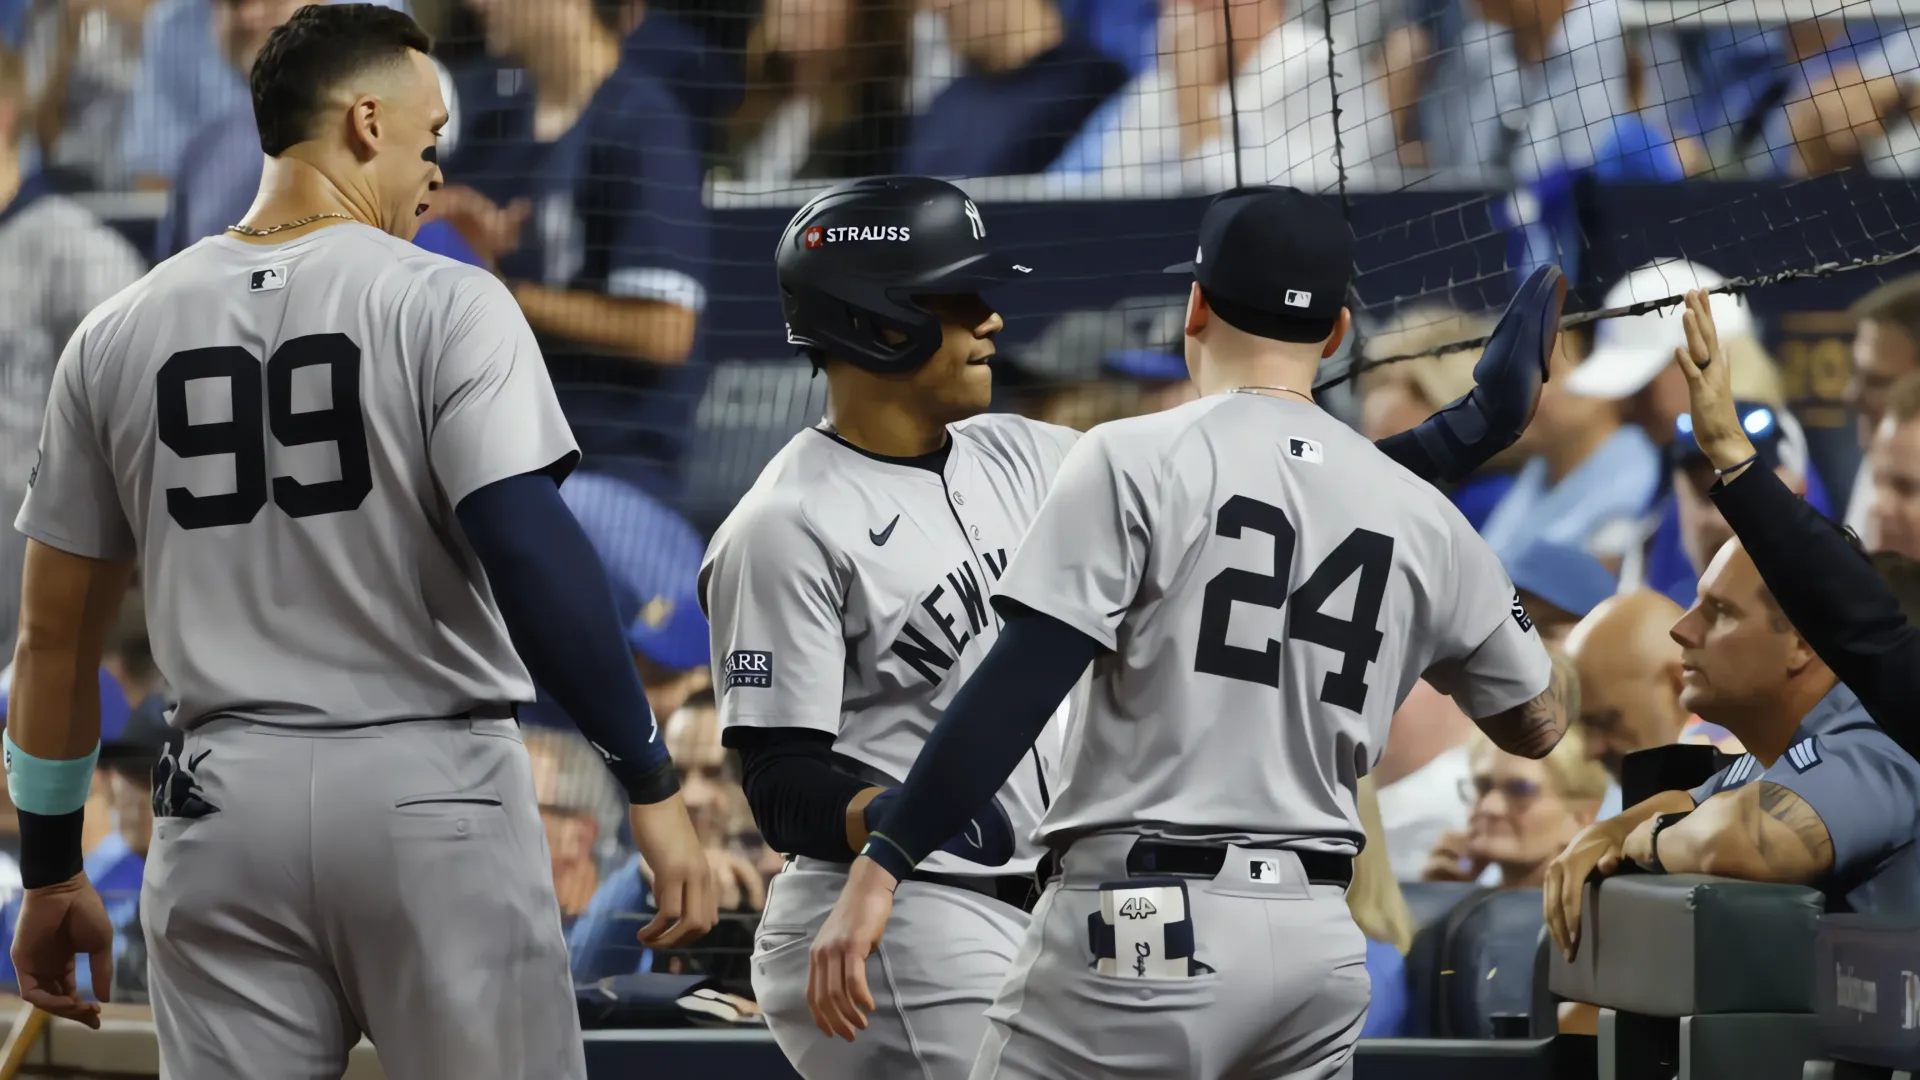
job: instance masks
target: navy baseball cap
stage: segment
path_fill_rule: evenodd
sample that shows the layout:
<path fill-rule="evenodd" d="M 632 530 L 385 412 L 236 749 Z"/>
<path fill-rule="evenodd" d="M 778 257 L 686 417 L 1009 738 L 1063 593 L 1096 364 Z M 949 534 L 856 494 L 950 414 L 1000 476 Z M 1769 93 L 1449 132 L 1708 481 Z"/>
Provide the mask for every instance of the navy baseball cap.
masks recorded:
<path fill-rule="evenodd" d="M 1504 561 L 1513 584 L 1517 590 L 1531 594 L 1573 616 L 1583 618 L 1596 606 L 1617 590 L 1617 580 L 1594 556 L 1576 548 L 1538 540 Z"/>
<path fill-rule="evenodd" d="M 1771 406 L 1755 402 L 1735 402 L 1735 409 L 1741 424 L 1759 457 L 1759 462 L 1770 470 L 1781 466 L 1783 443 L 1786 437 L 1781 417 Z M 1671 464 L 1677 466 L 1706 458 L 1695 438 L 1691 415 L 1683 412 L 1678 418 L 1675 427 L 1675 438 L 1669 450 Z"/>
<path fill-rule="evenodd" d="M 1274 185 L 1236 188 L 1217 196 L 1204 213 L 1194 260 L 1168 267 L 1166 273 L 1192 274 L 1211 308 L 1236 330 L 1293 344 L 1324 341 L 1335 328 L 1353 276 L 1354 239 L 1339 209 L 1299 190 Z"/>
<path fill-rule="evenodd" d="M 705 666 L 709 660 L 708 625 L 698 603 L 697 580 L 706 545 L 692 526 L 670 508 L 627 481 L 601 475 L 576 473 L 561 486 L 561 494 L 604 563 L 618 612 L 633 650 L 658 666 L 679 672 Z"/>

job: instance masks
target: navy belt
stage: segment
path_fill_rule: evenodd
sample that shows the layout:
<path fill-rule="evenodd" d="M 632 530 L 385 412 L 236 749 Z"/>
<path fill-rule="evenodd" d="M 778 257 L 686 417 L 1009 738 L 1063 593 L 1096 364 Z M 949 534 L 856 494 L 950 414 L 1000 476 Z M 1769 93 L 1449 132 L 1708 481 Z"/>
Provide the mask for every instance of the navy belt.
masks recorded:
<path fill-rule="evenodd" d="M 1173 876 L 1211 879 L 1217 877 L 1226 862 L 1229 846 L 1222 844 L 1205 845 L 1142 839 L 1134 844 L 1127 856 L 1126 867 L 1129 876 Z M 1353 861 L 1350 856 L 1316 851 L 1286 849 L 1298 858 L 1310 884 L 1333 885 L 1344 888 L 1351 885 L 1353 874 Z"/>
<path fill-rule="evenodd" d="M 939 885 L 971 892 L 996 900 L 1030 914 L 1038 900 L 1038 891 L 1032 878 L 1022 875 L 996 875 L 980 876 L 922 872 L 915 872 L 909 880 Z"/>

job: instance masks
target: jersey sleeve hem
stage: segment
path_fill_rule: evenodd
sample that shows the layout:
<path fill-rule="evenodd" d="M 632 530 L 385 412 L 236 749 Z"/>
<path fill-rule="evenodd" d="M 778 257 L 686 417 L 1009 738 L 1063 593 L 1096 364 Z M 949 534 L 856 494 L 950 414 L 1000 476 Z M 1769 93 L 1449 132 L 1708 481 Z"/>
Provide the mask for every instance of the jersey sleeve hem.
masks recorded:
<path fill-rule="evenodd" d="M 836 737 L 840 734 L 839 716 L 798 716 L 788 713 L 740 713 L 722 709 L 722 731 L 737 727 L 769 730 L 782 729 L 796 729 L 817 731 Z"/>
<path fill-rule="evenodd" d="M 110 542 L 90 544 L 67 537 L 23 516 L 15 522 L 15 528 L 28 538 L 71 555 L 108 562 L 123 562 L 136 558 L 137 552 L 133 545 L 120 546 Z"/>
<path fill-rule="evenodd" d="M 1018 605 L 1059 621 L 1099 644 L 1103 650 L 1110 652 L 1117 651 L 1117 638 L 1114 629 L 1105 625 L 1103 621 L 1084 612 L 1059 603 L 1057 598 L 1033 598 L 1014 591 L 998 591 L 989 599 L 995 610 L 1004 619 L 1012 614 L 1007 605 Z"/>
<path fill-rule="evenodd" d="M 458 484 L 445 486 L 449 503 L 456 507 L 470 495 L 494 483 L 517 476 L 535 474 L 549 476 L 558 486 L 570 475 L 581 459 L 581 453 L 577 448 L 572 448 L 544 465 L 530 467 L 524 462 L 500 462 L 492 467 L 463 472 Z M 444 486 L 447 478 L 441 478 Z"/>

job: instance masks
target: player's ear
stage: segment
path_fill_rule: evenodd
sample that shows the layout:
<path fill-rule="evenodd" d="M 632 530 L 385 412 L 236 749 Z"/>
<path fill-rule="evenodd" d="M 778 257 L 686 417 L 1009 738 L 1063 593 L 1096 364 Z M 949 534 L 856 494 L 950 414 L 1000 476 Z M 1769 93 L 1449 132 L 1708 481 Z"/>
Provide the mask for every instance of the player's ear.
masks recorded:
<path fill-rule="evenodd" d="M 1350 314 L 1347 308 L 1343 307 L 1340 312 L 1333 330 L 1323 346 L 1322 359 L 1330 358 L 1337 352 L 1345 337 L 1350 327 Z"/>
<path fill-rule="evenodd" d="M 1192 337 L 1199 335 L 1207 325 L 1210 315 L 1210 311 L 1199 285 L 1196 281 L 1191 285 L 1184 329 L 1185 336 Z"/>
<path fill-rule="evenodd" d="M 360 96 L 351 106 L 348 118 L 348 143 L 356 157 L 363 163 L 372 159 L 382 133 L 383 119 L 379 100 L 371 96 Z"/>

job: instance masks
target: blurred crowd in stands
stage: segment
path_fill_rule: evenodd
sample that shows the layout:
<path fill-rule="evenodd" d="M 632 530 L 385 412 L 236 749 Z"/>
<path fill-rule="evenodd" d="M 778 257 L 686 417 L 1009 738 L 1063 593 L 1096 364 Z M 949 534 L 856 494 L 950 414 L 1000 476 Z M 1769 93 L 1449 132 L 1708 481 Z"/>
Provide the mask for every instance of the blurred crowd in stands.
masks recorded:
<path fill-rule="evenodd" d="M 638 668 L 713 862 L 723 906 L 743 916 L 695 954 L 655 958 L 633 942 L 650 902 L 617 793 L 592 749 L 547 701 L 522 711 L 578 977 L 706 966 L 741 989 L 751 921 L 783 859 L 755 831 L 733 756 L 720 742 L 697 577 L 707 523 L 681 514 L 695 412 L 710 373 L 702 354 L 709 263 L 708 210 L 715 189 L 808 191 L 831 179 L 897 170 L 960 177 L 1045 175 L 1057 193 L 1185 194 L 1247 180 L 1395 188 L 1437 169 L 1527 186 L 1574 168 L 1621 180 L 1806 176 L 1852 165 L 1899 176 L 1920 172 L 1920 56 L 1906 26 L 1867 19 L 1646 29 L 1622 0 L 692 0 L 396 0 L 439 36 L 451 122 L 440 154 L 448 179 L 418 243 L 500 272 L 538 333 L 588 464 L 563 490 L 607 565 Z M 1621 811 L 1621 759 L 1637 749 L 1694 741 L 1739 754 L 1740 712 L 1682 706 L 1683 613 L 1703 610 L 1697 583 L 1732 532 L 1706 494 L 1716 475 L 1692 437 L 1686 384 L 1672 363 L 1681 323 L 1671 312 L 1609 320 L 1564 336 L 1535 424 L 1506 455 L 1450 495 L 1506 562 L 1528 617 L 1579 671 L 1578 722 L 1557 751 L 1537 762 L 1500 753 L 1443 694 L 1416 685 L 1361 799 L 1370 838 L 1350 900 L 1375 949 L 1375 1035 L 1408 1031 L 1402 962 L 1418 926 L 1401 891 L 1436 881 L 1538 890 L 1549 865 L 1584 827 Z M 30 481 L 45 392 L 62 345 L 91 307 L 161 260 L 240 219 L 252 200 L 261 163 L 243 73 L 293 0 L 0 0 L 0 497 L 9 519 Z M 1743 423 L 1766 467 L 1881 553 L 1903 603 L 1919 603 L 1920 435 L 1920 277 L 1893 278 L 1863 294 L 1851 313 L 1854 406 L 1864 462 L 1856 476 L 1818 476 L 1751 309 L 1728 294 L 1713 298 Z M 1188 401 L 1179 299 L 1061 317 L 1001 368 L 1002 406 L 1078 429 Z M 90 808 L 87 868 L 121 931 L 120 951 L 139 955 L 137 884 L 148 832 L 147 775 L 171 744 L 136 596 L 129 601 L 102 674 L 105 746 Z M 1475 351 L 1445 352 L 1370 369 L 1359 382 L 1357 422 L 1373 439 L 1402 431 L 1471 388 Z M 1374 357 L 1437 349 L 1488 331 L 1485 314 L 1415 304 L 1366 340 Z M 94 216 L 77 196 L 102 192 L 164 192 L 166 209 L 147 252 Z M 1665 259 L 1614 283 L 1605 307 L 1659 299 L 1724 280 L 1705 265 Z M 0 557 L 0 644 L 11 642 L 22 539 L 6 528 Z M 19 879 L 0 841 L 0 878 Z M 137 961 L 115 977 L 138 991 Z"/>

